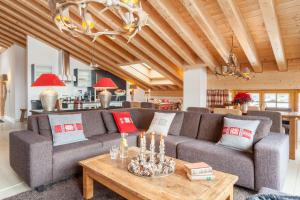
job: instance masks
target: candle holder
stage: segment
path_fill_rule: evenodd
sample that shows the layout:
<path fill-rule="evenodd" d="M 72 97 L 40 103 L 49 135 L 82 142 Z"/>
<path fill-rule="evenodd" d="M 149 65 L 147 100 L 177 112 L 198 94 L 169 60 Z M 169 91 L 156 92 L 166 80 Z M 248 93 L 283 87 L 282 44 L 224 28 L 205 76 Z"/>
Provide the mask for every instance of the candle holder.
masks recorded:
<path fill-rule="evenodd" d="M 164 139 L 162 135 L 161 137 L 159 149 L 159 153 L 155 153 L 155 135 L 153 132 L 151 135 L 150 152 L 146 152 L 146 137 L 144 133 L 141 134 L 141 135 L 139 155 L 131 160 L 128 166 L 128 170 L 133 174 L 138 176 L 151 177 L 159 177 L 166 176 L 170 175 L 174 173 L 176 169 L 176 163 L 174 159 L 167 157 L 165 157 L 165 148 Z"/>

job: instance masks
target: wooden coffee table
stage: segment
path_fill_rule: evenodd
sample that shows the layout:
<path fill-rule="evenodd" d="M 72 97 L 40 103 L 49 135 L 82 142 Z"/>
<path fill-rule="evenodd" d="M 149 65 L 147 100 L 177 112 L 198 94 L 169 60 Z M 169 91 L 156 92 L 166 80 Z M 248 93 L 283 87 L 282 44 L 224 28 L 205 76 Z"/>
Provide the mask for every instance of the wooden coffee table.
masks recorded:
<path fill-rule="evenodd" d="M 108 154 L 102 155 L 78 162 L 83 168 L 83 195 L 85 199 L 91 199 L 93 196 L 93 182 L 96 181 L 127 199 L 134 200 L 153 200 L 157 199 L 172 200 L 182 200 L 186 199 L 191 200 L 233 200 L 233 185 L 237 182 L 238 177 L 234 175 L 225 173 L 218 171 L 214 171 L 216 178 L 212 181 L 195 181 L 191 182 L 187 177 L 184 168 L 185 161 L 176 159 L 176 172 L 170 176 L 157 178 L 138 177 L 132 174 L 127 171 L 127 166 L 132 157 L 136 156 L 139 148 L 133 147 L 129 149 L 128 155 L 128 159 L 124 160 L 111 160 L 110 155 Z"/>

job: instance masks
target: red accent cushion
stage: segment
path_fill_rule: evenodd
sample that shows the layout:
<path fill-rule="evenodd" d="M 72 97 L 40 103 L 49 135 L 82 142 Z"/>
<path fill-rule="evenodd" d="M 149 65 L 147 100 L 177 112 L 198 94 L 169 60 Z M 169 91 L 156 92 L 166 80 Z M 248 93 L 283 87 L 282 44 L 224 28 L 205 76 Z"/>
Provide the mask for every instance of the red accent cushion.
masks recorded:
<path fill-rule="evenodd" d="M 131 114 L 128 112 L 112 112 L 112 114 L 114 118 L 116 124 L 120 133 L 127 133 L 136 132 L 137 130 L 136 126 L 135 126 L 131 117 Z"/>

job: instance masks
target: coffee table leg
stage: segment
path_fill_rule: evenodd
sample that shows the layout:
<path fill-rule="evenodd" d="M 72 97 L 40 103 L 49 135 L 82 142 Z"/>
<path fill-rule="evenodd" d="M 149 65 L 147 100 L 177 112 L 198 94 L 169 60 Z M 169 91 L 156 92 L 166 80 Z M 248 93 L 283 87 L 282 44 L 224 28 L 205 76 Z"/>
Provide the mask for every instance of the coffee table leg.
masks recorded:
<path fill-rule="evenodd" d="M 83 170 L 83 195 L 84 199 L 89 199 L 93 198 L 93 180 L 88 174 L 84 168 Z"/>
<path fill-rule="evenodd" d="M 233 200 L 233 185 L 229 190 L 227 199 L 225 200 Z"/>

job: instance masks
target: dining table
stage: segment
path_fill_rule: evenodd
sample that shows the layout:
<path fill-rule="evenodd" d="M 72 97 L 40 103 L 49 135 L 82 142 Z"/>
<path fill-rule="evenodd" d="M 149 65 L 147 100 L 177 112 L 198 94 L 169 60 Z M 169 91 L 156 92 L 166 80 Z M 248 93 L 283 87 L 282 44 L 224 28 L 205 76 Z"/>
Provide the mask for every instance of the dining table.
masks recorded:
<path fill-rule="evenodd" d="M 298 128 L 297 123 L 300 118 L 300 112 L 280 112 L 282 116 L 282 119 L 285 120 L 289 121 L 290 128 L 289 133 L 289 157 L 291 160 L 295 160 L 298 146 Z"/>

